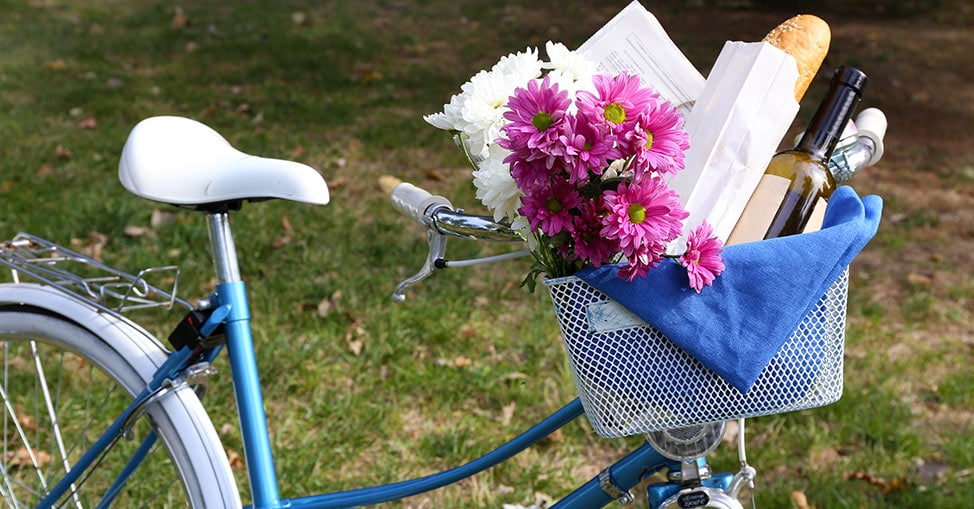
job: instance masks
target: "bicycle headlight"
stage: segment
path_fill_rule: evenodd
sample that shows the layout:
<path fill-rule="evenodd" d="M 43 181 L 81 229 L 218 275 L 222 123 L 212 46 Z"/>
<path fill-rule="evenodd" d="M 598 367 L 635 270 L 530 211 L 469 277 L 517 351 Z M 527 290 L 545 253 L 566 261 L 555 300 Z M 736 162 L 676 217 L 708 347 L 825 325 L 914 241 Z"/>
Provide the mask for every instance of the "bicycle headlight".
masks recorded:
<path fill-rule="evenodd" d="M 689 461 L 706 455 L 713 451 L 720 443 L 725 431 L 725 422 L 716 422 L 651 432 L 646 435 L 648 442 L 661 454 L 669 459 L 681 461 Z"/>

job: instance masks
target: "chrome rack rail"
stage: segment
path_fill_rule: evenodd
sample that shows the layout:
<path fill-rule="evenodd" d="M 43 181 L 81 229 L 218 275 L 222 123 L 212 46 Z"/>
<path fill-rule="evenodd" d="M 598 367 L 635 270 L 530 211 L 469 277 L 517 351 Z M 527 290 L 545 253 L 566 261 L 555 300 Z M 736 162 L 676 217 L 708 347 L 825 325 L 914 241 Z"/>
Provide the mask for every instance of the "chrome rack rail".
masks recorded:
<path fill-rule="evenodd" d="M 120 314 L 131 310 L 153 308 L 171 309 L 176 304 L 193 310 L 191 303 L 177 297 L 180 272 L 178 266 L 163 266 L 143 269 L 136 274 L 130 274 L 109 266 L 90 257 L 55 243 L 27 233 L 20 233 L 12 240 L 0 242 L 0 265 L 10 266 L 15 283 L 26 276 L 46 285 L 58 288 L 66 294 L 108 312 Z M 172 278 L 171 288 L 165 291 L 149 283 L 147 277 L 157 280 L 166 279 L 166 273 Z"/>

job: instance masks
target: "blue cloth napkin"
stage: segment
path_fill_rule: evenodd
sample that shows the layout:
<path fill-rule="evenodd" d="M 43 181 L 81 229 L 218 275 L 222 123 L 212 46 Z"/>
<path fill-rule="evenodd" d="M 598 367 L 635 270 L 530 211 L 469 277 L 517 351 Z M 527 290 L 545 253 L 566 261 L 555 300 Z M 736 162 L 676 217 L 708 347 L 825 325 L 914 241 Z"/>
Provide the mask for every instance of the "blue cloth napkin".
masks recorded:
<path fill-rule="evenodd" d="M 748 391 L 772 358 L 798 325 L 803 317 L 875 234 L 880 220 L 883 200 L 877 196 L 859 197 L 851 187 L 843 186 L 835 190 L 829 201 L 822 229 L 816 232 L 730 246 L 724 248 L 725 271 L 699 294 L 689 287 L 685 269 L 677 263 L 665 263 L 644 277 L 630 282 L 617 276 L 618 266 L 610 265 L 582 270 L 575 275 L 604 293 L 656 328 L 678 346 L 743 393 Z"/>

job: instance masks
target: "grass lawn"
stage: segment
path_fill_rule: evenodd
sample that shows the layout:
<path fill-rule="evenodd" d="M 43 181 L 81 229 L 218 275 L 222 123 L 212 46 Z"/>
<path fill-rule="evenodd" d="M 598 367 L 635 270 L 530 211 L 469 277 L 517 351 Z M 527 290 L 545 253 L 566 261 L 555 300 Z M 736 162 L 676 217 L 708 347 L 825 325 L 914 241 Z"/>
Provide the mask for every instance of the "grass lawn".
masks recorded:
<path fill-rule="evenodd" d="M 332 203 L 322 208 L 279 201 L 247 205 L 234 216 L 237 246 L 252 302 L 256 344 L 284 497 L 401 480 L 449 468 L 487 452 L 576 397 L 547 294 L 519 289 L 527 260 L 440 273 L 411 292 L 405 304 L 394 305 L 389 297 L 397 282 L 417 271 L 426 254 L 423 231 L 395 213 L 377 185 L 378 176 L 394 175 L 448 196 L 459 206 L 478 210 L 463 158 L 445 134 L 425 124 L 421 115 L 438 111 L 467 78 L 505 54 L 556 39 L 576 47 L 628 2 L 616 0 L 592 8 L 589 2 L 388 1 L 272 2 L 137 2 L 74 0 L 0 0 L 0 237 L 26 231 L 83 249 L 97 250 L 105 261 L 131 270 L 175 263 L 182 267 L 181 297 L 203 296 L 212 288 L 205 226 L 199 214 L 143 201 L 125 192 L 117 180 L 117 159 L 128 130 L 143 117 L 165 114 L 188 116 L 212 126 L 245 153 L 303 161 L 319 169 L 331 186 Z M 792 492 L 804 492 L 814 507 L 961 507 L 974 496 L 970 322 L 971 276 L 959 265 L 957 282 L 947 293 L 934 291 L 919 278 L 903 285 L 907 294 L 894 305 L 856 298 L 850 306 L 845 396 L 835 406 L 749 420 L 749 460 L 758 468 L 758 506 L 793 507 Z M 396 503 L 394 507 L 492 507 L 563 495 L 600 471 L 642 439 L 602 440 L 582 419 L 512 461 L 452 487 Z M 206 402 L 247 494 L 239 440 L 224 356 Z M 883 232 L 869 248 L 872 258 L 853 279 L 852 292 L 862 291 L 883 273 L 879 262 L 899 256 L 912 231 L 936 226 L 937 218 L 911 214 L 901 230 Z M 677 19 L 699 17 L 698 8 L 649 3 L 691 59 L 705 70 L 719 51 L 723 36 L 681 33 Z M 452 257 L 504 252 L 505 246 L 450 242 Z M 737 469 L 735 448 L 722 447 L 711 459 L 716 469 Z M 172 317 L 147 316 L 154 331 L 166 336 Z M 923 341 L 924 330 L 959 331 Z M 911 348 L 898 353 L 889 346 L 905 342 Z M 762 22 L 788 16 L 756 14 Z M 969 193 L 970 177 L 957 184 Z"/>

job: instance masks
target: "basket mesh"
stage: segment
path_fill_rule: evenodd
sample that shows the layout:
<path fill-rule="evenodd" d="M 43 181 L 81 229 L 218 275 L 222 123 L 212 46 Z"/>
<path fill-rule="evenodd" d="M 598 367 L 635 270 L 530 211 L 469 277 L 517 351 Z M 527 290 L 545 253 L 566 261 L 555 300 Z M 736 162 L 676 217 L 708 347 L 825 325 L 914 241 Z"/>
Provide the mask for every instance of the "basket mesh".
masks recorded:
<path fill-rule="evenodd" d="M 579 278 L 569 277 L 546 281 L 553 301 L 576 385 L 588 418 L 597 434 L 604 437 L 618 437 L 683 426 L 786 412 L 829 404 L 839 399 L 842 392 L 843 353 L 848 276 L 846 270 L 809 312 L 762 372 L 750 391 L 743 394 L 675 345 L 656 330 Z"/>

